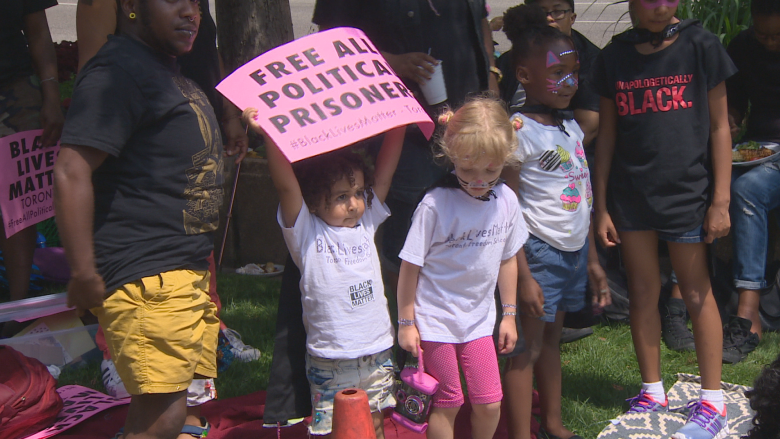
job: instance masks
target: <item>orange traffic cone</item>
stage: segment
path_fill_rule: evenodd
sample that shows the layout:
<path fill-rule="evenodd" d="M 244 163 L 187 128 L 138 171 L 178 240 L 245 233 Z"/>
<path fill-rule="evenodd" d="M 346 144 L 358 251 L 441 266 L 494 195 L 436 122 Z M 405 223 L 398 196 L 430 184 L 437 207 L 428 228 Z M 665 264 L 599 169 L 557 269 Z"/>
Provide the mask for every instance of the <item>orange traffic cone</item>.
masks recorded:
<path fill-rule="evenodd" d="M 335 395 L 332 425 L 332 439 L 377 439 L 369 406 L 367 393 L 361 389 L 350 388 L 339 392 Z"/>

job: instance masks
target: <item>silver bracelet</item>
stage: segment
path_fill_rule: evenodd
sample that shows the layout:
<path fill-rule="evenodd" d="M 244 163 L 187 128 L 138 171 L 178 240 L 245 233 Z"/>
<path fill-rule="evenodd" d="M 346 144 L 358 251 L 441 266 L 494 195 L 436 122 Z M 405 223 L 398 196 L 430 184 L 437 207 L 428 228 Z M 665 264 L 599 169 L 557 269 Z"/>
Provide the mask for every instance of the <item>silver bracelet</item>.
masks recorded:
<path fill-rule="evenodd" d="M 517 312 L 504 312 L 503 311 L 502 316 L 516 316 L 517 314 Z"/>
<path fill-rule="evenodd" d="M 398 322 L 398 324 L 401 326 L 414 326 L 415 324 L 415 320 L 413 319 L 400 319 L 399 317 Z"/>
<path fill-rule="evenodd" d="M 506 308 L 515 309 L 517 308 L 517 305 L 511 304 L 502 304 L 502 308 Z"/>
<path fill-rule="evenodd" d="M 41 83 L 49 81 L 57 81 L 57 78 L 55 77 L 51 77 L 49 78 L 45 78 L 47 79 L 40 80 L 40 84 Z"/>

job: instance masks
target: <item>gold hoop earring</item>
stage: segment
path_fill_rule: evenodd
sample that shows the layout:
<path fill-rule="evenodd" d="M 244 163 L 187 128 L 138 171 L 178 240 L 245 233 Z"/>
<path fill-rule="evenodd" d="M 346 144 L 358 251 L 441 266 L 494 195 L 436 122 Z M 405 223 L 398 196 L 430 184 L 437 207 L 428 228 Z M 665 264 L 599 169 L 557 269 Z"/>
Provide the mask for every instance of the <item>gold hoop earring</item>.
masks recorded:
<path fill-rule="evenodd" d="M 133 12 L 132 12 L 127 16 L 132 20 L 134 20 L 136 18 L 136 14 Z"/>

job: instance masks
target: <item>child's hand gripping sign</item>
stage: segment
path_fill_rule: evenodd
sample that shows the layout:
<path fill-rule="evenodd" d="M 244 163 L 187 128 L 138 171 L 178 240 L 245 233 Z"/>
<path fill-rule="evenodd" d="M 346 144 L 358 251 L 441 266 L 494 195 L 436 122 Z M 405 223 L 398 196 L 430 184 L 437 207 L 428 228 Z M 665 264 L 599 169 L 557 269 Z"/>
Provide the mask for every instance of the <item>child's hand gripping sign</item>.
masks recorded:
<path fill-rule="evenodd" d="M 264 53 L 238 69 L 219 84 L 216 88 L 241 110 L 251 107 L 258 108 L 258 122 L 289 160 L 293 162 L 334 150 L 400 126 L 417 123 L 425 136 L 429 139 L 434 129 L 434 123 L 363 32 L 354 28 L 336 28 L 304 37 Z"/>

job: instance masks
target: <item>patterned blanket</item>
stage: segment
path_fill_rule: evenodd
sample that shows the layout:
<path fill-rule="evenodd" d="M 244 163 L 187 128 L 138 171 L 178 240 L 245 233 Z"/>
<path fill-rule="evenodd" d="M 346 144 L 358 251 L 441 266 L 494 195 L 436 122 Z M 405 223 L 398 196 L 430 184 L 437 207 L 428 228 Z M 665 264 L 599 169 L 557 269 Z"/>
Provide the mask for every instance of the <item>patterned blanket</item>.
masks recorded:
<path fill-rule="evenodd" d="M 682 373 L 678 375 L 678 380 L 668 392 L 669 407 L 670 411 L 666 413 L 654 413 L 624 414 L 615 419 L 599 434 L 598 439 L 661 439 L 668 438 L 686 422 L 688 401 L 699 399 L 700 377 Z M 751 387 L 722 382 L 721 387 L 724 392 L 724 397 L 727 407 L 730 439 L 738 439 L 750 430 L 754 413 L 750 408 L 749 401 L 744 395 Z"/>

